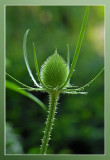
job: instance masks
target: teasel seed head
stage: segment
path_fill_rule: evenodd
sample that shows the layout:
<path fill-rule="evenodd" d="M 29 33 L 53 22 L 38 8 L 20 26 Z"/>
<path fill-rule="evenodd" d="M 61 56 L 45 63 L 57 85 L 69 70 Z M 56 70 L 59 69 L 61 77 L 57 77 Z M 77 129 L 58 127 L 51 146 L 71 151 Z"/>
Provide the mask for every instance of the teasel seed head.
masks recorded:
<path fill-rule="evenodd" d="M 68 75 L 69 71 L 68 67 L 66 63 L 62 58 L 57 52 L 57 49 L 54 54 L 47 59 L 44 63 L 41 68 L 40 75 L 41 73 L 41 79 L 43 83 L 44 83 L 46 87 L 51 88 L 51 89 L 58 88 L 63 85 Z"/>

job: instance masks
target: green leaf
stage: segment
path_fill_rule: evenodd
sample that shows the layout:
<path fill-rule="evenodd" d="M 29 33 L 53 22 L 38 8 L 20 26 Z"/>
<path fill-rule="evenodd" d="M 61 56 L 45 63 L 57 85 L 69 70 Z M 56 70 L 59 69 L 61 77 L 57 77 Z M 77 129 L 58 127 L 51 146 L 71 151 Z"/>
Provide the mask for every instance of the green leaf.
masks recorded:
<path fill-rule="evenodd" d="M 19 89 L 19 86 L 7 80 L 6 83 L 6 88 L 12 90 L 25 96 L 29 98 L 38 104 L 42 109 L 46 111 L 47 108 L 46 107 L 43 103 L 44 102 L 41 102 L 38 98 L 26 91 Z"/>
<path fill-rule="evenodd" d="M 27 37 L 29 30 L 29 28 L 25 33 L 23 41 L 23 46 L 24 58 L 26 65 L 28 71 L 31 78 L 36 86 L 41 88 L 41 86 L 39 86 L 39 85 L 36 81 L 32 73 L 28 62 L 27 55 L 26 45 Z"/>
<path fill-rule="evenodd" d="M 86 9 L 82 24 L 82 25 L 79 36 L 76 47 L 75 52 L 72 63 L 70 69 L 69 74 L 65 82 L 61 88 L 63 88 L 67 83 L 70 79 L 72 75 L 76 65 L 78 58 L 81 46 L 84 36 L 86 25 L 88 17 L 90 7 L 88 7 L 90 6 L 86 7 Z"/>

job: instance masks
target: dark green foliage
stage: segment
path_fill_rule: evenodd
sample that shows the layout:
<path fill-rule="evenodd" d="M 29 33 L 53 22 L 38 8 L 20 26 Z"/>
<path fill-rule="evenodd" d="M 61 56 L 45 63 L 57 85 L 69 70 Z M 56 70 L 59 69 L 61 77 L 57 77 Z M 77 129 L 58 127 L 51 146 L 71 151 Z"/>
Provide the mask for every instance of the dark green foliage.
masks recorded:
<path fill-rule="evenodd" d="M 84 15 L 85 7 L 79 7 L 73 6 L 69 7 L 53 6 L 55 7 L 43 6 L 24 7 L 14 6 L 7 6 L 6 15 L 7 26 L 6 27 L 6 44 L 7 68 L 7 72 L 22 82 L 30 86 L 34 86 L 29 76 L 24 62 L 22 44 L 25 31 L 30 28 L 29 38 L 27 42 L 28 58 L 33 74 L 37 76 L 35 70 L 32 42 L 38 43 L 36 49 L 38 58 L 39 68 L 44 61 L 53 53 L 57 47 L 60 55 L 66 59 L 67 48 L 66 45 L 69 44 L 70 50 L 70 64 L 71 64 L 82 21 L 82 15 Z M 104 154 L 104 78 L 103 73 L 96 81 L 85 90 L 88 92 L 88 96 L 82 95 L 62 95 L 59 101 L 54 128 L 52 134 L 52 141 L 50 141 L 50 148 L 48 152 L 57 154 L 61 153 L 90 154 Z M 42 130 L 44 130 L 45 125 L 44 125 L 46 114 L 32 101 L 18 94 L 7 89 L 6 106 L 6 120 L 11 123 L 16 131 L 22 138 L 22 142 L 23 152 L 27 154 L 35 153 L 39 152 L 37 147 L 41 145 L 41 139 L 43 135 Z M 88 82 L 97 75 L 104 63 L 104 59 L 103 54 L 104 50 L 103 45 L 103 39 L 99 36 L 103 34 L 104 13 L 103 15 L 104 7 L 91 7 L 87 28 L 87 29 L 76 68 L 71 80 L 71 84 L 81 86 Z M 31 92 L 36 96 L 48 106 L 48 95 L 44 93 Z"/>
<path fill-rule="evenodd" d="M 23 152 L 22 141 L 20 136 L 16 133 L 14 129 L 10 123 L 6 123 L 6 149 L 7 147 L 6 153 L 9 154 L 22 154 Z"/>

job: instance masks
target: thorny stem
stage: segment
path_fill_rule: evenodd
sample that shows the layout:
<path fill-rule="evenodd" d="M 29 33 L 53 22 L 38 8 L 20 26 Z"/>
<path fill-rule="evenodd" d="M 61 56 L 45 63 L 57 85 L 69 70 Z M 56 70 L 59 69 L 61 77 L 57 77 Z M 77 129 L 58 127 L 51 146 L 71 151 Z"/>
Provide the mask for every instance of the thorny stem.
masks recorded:
<path fill-rule="evenodd" d="M 43 136 L 42 143 L 40 153 L 42 154 L 46 154 L 47 149 L 49 140 L 50 139 L 50 135 L 52 130 L 52 126 L 54 121 L 55 114 L 57 102 L 58 101 L 58 97 L 59 93 L 55 91 L 52 91 L 50 94 L 50 101 L 49 112 L 48 117 L 46 123 L 46 125 L 44 133 L 44 138 Z"/>

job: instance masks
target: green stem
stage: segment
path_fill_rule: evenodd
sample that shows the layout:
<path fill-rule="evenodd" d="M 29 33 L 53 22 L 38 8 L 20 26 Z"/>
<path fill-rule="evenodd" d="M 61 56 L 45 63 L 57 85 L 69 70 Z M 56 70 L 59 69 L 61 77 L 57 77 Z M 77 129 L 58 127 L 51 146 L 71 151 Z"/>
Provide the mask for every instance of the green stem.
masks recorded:
<path fill-rule="evenodd" d="M 44 132 L 44 136 L 42 142 L 40 153 L 42 154 L 46 154 L 47 149 L 49 140 L 50 139 L 50 135 L 52 130 L 52 127 L 54 120 L 56 107 L 58 99 L 58 97 L 59 93 L 55 91 L 54 91 L 50 93 L 50 101 L 49 112 L 48 117 L 46 123 L 46 127 Z"/>

